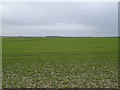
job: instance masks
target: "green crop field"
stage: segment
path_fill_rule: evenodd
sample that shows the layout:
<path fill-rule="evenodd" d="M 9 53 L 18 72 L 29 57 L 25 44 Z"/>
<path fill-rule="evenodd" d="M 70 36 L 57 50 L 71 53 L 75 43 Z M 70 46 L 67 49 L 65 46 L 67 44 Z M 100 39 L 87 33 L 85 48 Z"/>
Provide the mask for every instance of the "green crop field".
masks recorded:
<path fill-rule="evenodd" d="M 3 76 L 2 87 L 5 88 L 118 88 L 118 38 L 116 37 L 39 37 L 33 38 L 3 38 L 2 45 L 3 45 L 2 52 L 2 66 Z"/>

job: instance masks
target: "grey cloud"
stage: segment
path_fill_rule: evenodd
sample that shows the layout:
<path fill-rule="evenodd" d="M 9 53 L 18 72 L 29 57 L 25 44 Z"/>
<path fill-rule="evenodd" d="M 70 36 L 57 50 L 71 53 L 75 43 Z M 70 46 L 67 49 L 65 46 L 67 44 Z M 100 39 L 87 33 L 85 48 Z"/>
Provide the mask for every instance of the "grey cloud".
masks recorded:
<path fill-rule="evenodd" d="M 47 34 L 47 35 L 50 34 L 51 35 L 53 33 L 58 34 L 61 32 L 65 35 L 72 35 L 74 31 L 74 36 L 79 34 L 80 35 L 89 35 L 99 35 L 97 36 L 104 35 L 117 35 L 117 3 L 109 2 L 108 4 L 107 2 L 101 3 L 90 2 L 90 3 L 83 2 L 79 3 L 74 2 L 70 3 L 58 3 L 52 2 L 48 3 L 44 3 L 40 2 L 42 3 L 4 3 L 3 6 L 3 30 L 4 28 L 3 34 L 7 35 L 11 34 L 12 35 L 17 34 L 17 32 L 21 35 L 22 34 L 27 31 L 26 36 L 35 32 L 36 34 L 41 33 L 42 35 Z M 56 25 L 59 23 L 63 23 L 65 25 Z M 76 28 L 79 27 L 78 31 L 76 33 Z M 69 30 L 69 32 L 66 32 L 65 29 Z M 21 31 L 16 31 L 16 29 Z M 76 27 L 75 29 L 75 25 L 77 25 Z M 86 27 L 89 26 L 89 28 Z M 26 30 L 26 31 L 24 30 L 25 28 Z M 60 31 L 57 30 L 62 30 Z M 84 29 L 83 27 L 84 25 Z M 39 30 L 38 28 L 39 26 Z M 92 26 L 92 30 L 91 28 Z M 32 31 L 31 29 L 32 27 Z"/>

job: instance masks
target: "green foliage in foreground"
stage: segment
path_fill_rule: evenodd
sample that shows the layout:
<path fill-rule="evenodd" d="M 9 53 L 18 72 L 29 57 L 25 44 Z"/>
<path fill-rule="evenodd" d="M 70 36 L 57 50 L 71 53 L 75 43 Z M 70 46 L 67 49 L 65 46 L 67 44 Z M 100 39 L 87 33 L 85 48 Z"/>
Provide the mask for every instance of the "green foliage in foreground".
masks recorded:
<path fill-rule="evenodd" d="M 118 88 L 118 47 L 117 49 L 118 42 L 118 38 L 112 37 L 113 38 L 103 37 L 93 37 L 95 38 L 86 37 L 82 38 L 78 37 L 63 37 L 57 38 L 48 37 L 50 38 L 45 37 L 41 38 L 3 38 L 3 69 L 2 67 L 3 73 L 3 88 L 56 88 Z"/>

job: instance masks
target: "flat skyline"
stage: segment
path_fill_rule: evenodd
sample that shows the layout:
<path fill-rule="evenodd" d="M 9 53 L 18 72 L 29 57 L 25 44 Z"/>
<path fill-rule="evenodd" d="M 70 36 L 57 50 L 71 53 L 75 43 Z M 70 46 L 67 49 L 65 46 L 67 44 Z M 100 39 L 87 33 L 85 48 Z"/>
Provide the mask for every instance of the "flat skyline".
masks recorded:
<path fill-rule="evenodd" d="M 114 36 L 118 36 L 118 3 L 116 2 L 41 2 L 35 3 L 37 2 L 25 3 L 17 3 L 12 2 L 8 3 L 3 3 L 2 6 L 3 14 L 2 12 L 3 17 L 2 18 L 3 22 L 2 29 L 3 27 L 2 35 L 5 36 L 69 36 L 74 37 L 80 36 L 90 37 L 88 36 L 95 37 L 101 37 L 101 36 L 105 37 Z"/>

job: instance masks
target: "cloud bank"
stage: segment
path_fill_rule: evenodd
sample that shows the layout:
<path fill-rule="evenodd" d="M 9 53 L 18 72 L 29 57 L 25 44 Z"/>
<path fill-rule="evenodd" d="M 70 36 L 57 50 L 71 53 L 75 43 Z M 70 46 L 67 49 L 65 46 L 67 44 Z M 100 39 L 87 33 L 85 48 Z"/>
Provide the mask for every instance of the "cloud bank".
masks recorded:
<path fill-rule="evenodd" d="M 38 36 L 55 35 L 74 36 L 117 36 L 118 32 L 118 28 L 117 30 L 118 24 L 118 16 L 117 12 L 118 6 L 117 8 L 117 3 L 113 2 L 100 2 L 102 3 L 94 2 L 89 3 L 85 2 L 65 2 L 43 2 L 36 3 L 32 2 L 33 3 L 3 3 L 3 35 L 25 35 L 25 36 L 29 35 Z"/>

